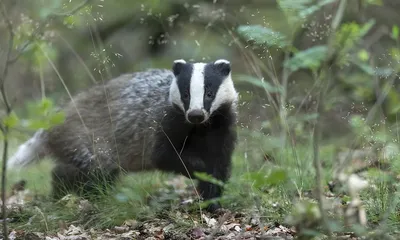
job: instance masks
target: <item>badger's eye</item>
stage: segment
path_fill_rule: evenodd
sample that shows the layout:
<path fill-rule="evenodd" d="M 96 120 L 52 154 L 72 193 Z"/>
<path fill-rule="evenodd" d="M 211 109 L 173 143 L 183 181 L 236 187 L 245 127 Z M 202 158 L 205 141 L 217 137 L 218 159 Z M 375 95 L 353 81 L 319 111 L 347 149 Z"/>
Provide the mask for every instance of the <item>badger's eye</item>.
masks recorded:
<path fill-rule="evenodd" d="M 185 100 L 189 99 L 189 92 L 190 91 L 186 90 L 183 95 L 183 97 Z"/>
<path fill-rule="evenodd" d="M 211 91 L 207 91 L 206 96 L 208 98 L 212 98 L 213 97 L 213 93 Z"/>

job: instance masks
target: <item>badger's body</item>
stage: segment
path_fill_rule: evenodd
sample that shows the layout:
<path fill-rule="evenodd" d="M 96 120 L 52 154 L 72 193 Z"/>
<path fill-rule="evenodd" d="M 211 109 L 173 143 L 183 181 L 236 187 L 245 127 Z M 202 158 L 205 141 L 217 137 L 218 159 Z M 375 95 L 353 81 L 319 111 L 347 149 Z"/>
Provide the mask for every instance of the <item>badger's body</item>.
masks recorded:
<path fill-rule="evenodd" d="M 9 166 L 25 165 L 39 159 L 35 156 L 51 155 L 56 161 L 56 166 L 53 171 L 53 195 L 58 198 L 69 192 L 86 193 L 98 188 L 99 183 L 104 186 L 103 180 L 113 183 L 121 171 L 131 172 L 155 169 L 179 173 L 189 177 L 194 177 L 193 172 L 205 172 L 224 182 L 228 180 L 231 166 L 231 159 L 236 140 L 236 106 L 237 96 L 230 74 L 230 63 L 224 59 L 209 64 L 201 63 L 190 64 L 182 60 L 176 60 L 172 70 L 152 69 L 146 71 L 123 75 L 110 81 L 104 85 L 99 85 L 79 94 L 63 109 L 66 114 L 65 122 L 46 131 L 40 130 L 32 138 L 22 145 L 9 161 Z M 200 181 L 198 189 L 204 199 L 219 197 L 223 191 L 219 186 Z M 215 209 L 216 205 L 210 205 Z"/>

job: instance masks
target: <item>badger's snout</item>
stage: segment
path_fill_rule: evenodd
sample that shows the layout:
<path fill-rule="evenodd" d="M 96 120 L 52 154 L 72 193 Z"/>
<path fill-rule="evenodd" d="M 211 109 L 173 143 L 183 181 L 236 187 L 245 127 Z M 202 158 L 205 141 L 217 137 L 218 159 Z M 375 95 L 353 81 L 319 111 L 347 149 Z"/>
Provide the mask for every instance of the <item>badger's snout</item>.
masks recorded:
<path fill-rule="evenodd" d="M 187 120 L 191 123 L 195 124 L 199 124 L 203 122 L 206 118 L 206 117 L 205 113 L 202 110 L 198 109 L 194 109 L 196 110 L 192 110 L 187 113 Z"/>

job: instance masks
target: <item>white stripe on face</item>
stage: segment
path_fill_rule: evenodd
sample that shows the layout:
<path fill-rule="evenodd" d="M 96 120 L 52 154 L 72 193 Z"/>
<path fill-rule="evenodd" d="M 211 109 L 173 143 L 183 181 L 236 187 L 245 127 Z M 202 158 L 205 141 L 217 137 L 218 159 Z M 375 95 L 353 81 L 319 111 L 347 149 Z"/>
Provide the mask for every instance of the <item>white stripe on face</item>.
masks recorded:
<path fill-rule="evenodd" d="M 181 111 L 185 111 L 184 106 L 184 105 L 181 99 L 181 95 L 178 87 L 177 80 L 175 77 L 174 78 L 171 84 L 170 88 L 169 101 L 176 104 L 177 105 L 183 110 Z"/>
<path fill-rule="evenodd" d="M 220 85 L 215 98 L 211 106 L 210 110 L 210 114 L 212 113 L 219 108 L 222 104 L 227 103 L 235 103 L 236 100 L 237 102 L 238 94 L 234 87 L 233 80 L 232 82 L 231 74 L 229 74 L 223 81 Z"/>
<path fill-rule="evenodd" d="M 188 111 L 189 112 L 193 110 L 202 110 L 204 113 L 204 102 L 203 104 L 204 96 L 204 69 L 206 64 L 204 63 L 194 63 L 193 66 L 192 75 L 190 85 L 190 103 Z"/>

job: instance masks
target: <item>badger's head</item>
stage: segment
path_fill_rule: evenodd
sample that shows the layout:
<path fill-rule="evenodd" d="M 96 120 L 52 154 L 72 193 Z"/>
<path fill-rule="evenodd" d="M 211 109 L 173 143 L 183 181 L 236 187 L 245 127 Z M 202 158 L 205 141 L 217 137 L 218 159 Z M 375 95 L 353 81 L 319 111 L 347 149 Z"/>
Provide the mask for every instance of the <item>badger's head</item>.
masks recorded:
<path fill-rule="evenodd" d="M 206 63 L 188 63 L 183 60 L 175 60 L 172 67 L 175 77 L 171 85 L 169 98 L 171 103 L 181 109 L 184 113 L 187 121 L 194 124 L 200 124 L 206 122 L 220 107 L 235 104 L 237 100 L 238 96 L 231 77 L 231 66 L 229 61 L 221 59 L 214 62 Z"/>

